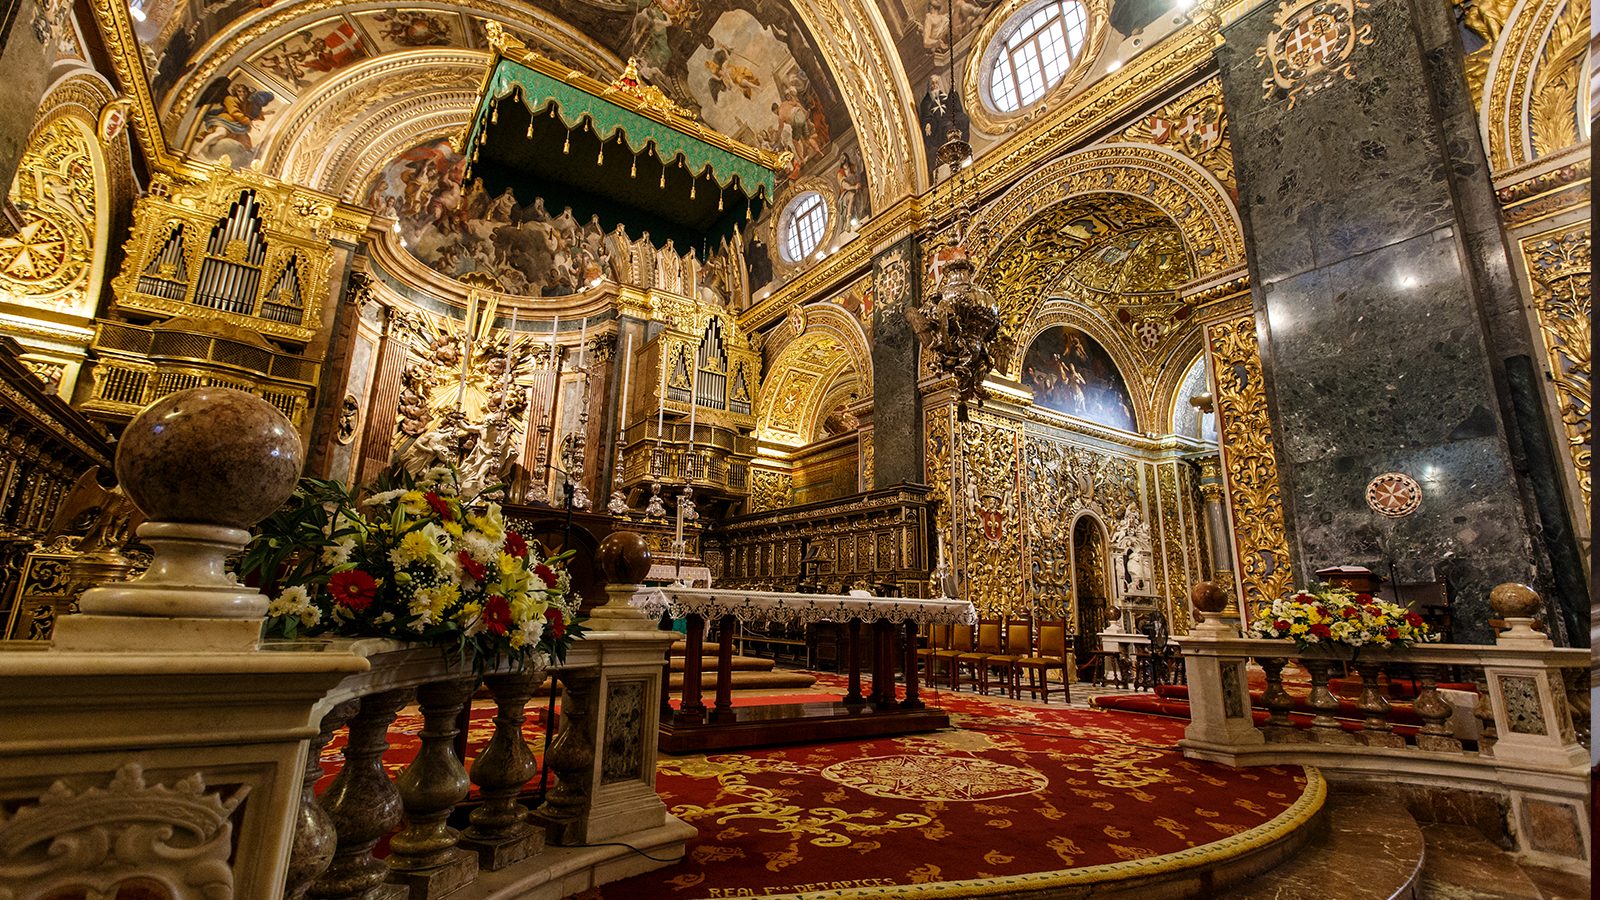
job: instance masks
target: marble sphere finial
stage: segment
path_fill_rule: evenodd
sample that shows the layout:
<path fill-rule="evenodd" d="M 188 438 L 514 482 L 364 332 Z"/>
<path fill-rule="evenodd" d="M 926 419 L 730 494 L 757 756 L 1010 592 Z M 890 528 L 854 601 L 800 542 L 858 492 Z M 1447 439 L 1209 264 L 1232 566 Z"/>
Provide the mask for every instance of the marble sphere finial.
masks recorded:
<path fill-rule="evenodd" d="M 1204 622 L 1208 616 L 1217 617 L 1227 605 L 1229 599 L 1228 594 L 1212 582 L 1203 581 L 1195 584 L 1189 594 L 1190 601 L 1197 613 L 1197 622 Z"/>
<path fill-rule="evenodd" d="M 1503 583 L 1492 589 L 1490 595 L 1490 606 L 1503 618 L 1533 618 L 1542 607 L 1542 602 L 1539 594 L 1526 584 L 1516 583 Z"/>
<path fill-rule="evenodd" d="M 645 537 L 634 532 L 612 531 L 599 545 L 596 555 L 596 563 L 601 579 L 608 584 L 637 584 L 642 582 L 648 574 L 651 566 L 651 555 Z"/>
<path fill-rule="evenodd" d="M 275 511 L 292 493 L 304 465 L 304 453 L 296 430 L 282 412 L 260 397 L 228 387 L 198 387 L 171 394 L 146 407 L 129 423 L 120 440 L 114 464 L 120 485 L 136 506 L 153 522 L 202 524 L 247 529 Z"/>

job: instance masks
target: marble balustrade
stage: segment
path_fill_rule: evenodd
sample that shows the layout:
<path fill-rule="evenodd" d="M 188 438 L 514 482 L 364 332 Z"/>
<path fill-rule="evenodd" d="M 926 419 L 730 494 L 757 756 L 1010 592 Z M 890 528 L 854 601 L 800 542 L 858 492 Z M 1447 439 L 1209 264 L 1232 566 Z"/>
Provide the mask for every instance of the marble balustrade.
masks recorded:
<path fill-rule="evenodd" d="M 1180 745 L 1186 756 L 1235 766 L 1313 764 L 1334 781 L 1389 783 L 1492 794 L 1500 798 L 1519 855 L 1539 864 L 1573 868 L 1589 866 L 1588 763 L 1588 649 L 1557 648 L 1524 626 L 1502 634 L 1496 645 L 1425 644 L 1406 649 L 1363 647 L 1352 664 L 1350 647 L 1298 650 L 1292 641 L 1241 638 L 1230 625 L 1199 626 L 1189 636 L 1176 636 L 1187 669 L 1191 722 Z M 1410 705 L 1421 723 L 1412 736 L 1397 735 L 1379 678 L 1384 674 L 1415 680 L 1416 696 Z M 1293 663 L 1310 675 L 1309 720 L 1290 718 L 1297 700 L 1285 689 L 1283 671 Z M 1354 704 L 1361 718 L 1359 730 L 1345 730 L 1351 714 L 1329 687 L 1332 679 L 1345 677 L 1346 668 L 1361 684 Z M 1247 672 L 1252 661 L 1265 673 L 1265 687 L 1258 701 L 1268 710 L 1265 721 L 1255 722 Z M 1448 675 L 1451 681 L 1475 681 L 1475 697 L 1437 687 Z"/>
<path fill-rule="evenodd" d="M 674 633 L 634 629 L 606 630 L 605 620 L 548 673 L 503 665 L 479 676 L 439 651 L 382 640 L 281 641 L 238 653 L 78 652 L 0 644 L 0 801 L 15 813 L 0 819 L 0 843 L 13 855 L 0 861 L 0 893 L 22 897 L 85 886 L 98 890 L 143 877 L 170 886 L 172 897 L 434 898 L 471 886 L 473 896 L 552 900 L 663 865 L 608 842 L 628 843 L 661 860 L 679 855 L 694 829 L 669 814 L 654 790 L 661 661 Z M 118 849 L 91 859 L 48 853 L 54 843 L 97 846 L 91 838 L 115 805 L 139 821 L 179 830 L 171 844 L 212 854 L 175 861 L 164 847 L 137 860 Z M 561 721 L 550 753 L 551 787 L 543 804 L 531 809 L 518 796 L 540 777 L 522 734 L 525 707 L 547 677 L 562 685 Z M 494 737 L 473 757 L 462 761 L 455 751 L 459 716 L 480 683 L 496 704 Z M 415 702 L 423 720 L 417 752 L 405 769 L 392 777 L 382 766 L 396 714 Z M 332 782 L 318 797 L 311 790 L 323 773 L 322 751 L 342 726 L 350 730 Z M 448 820 L 476 783 L 481 800 L 459 832 Z M 398 826 L 383 860 L 372 849 Z M 201 861 L 210 880 L 185 882 Z"/>

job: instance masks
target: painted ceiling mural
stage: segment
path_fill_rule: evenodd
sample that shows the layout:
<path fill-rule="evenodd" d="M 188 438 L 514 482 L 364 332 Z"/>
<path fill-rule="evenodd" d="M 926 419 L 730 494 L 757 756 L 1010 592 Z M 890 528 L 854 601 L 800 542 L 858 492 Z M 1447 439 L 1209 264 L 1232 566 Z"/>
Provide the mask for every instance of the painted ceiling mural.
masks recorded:
<path fill-rule="evenodd" d="M 765 0 L 556 0 L 528 9 L 558 34 L 542 40 L 513 26 L 510 31 L 533 48 L 577 70 L 608 81 L 616 72 L 598 71 L 592 60 L 638 58 L 640 74 L 715 130 L 751 145 L 795 155 L 788 177 L 841 175 L 846 184 L 854 183 L 862 217 L 866 193 L 849 117 L 832 76 L 789 4 Z M 262 157 L 286 111 L 346 69 L 399 53 L 437 48 L 487 49 L 480 18 L 472 14 L 475 4 L 353 9 L 340 14 L 338 5 L 290 0 L 134 0 L 135 26 L 169 142 L 200 159 L 244 168 Z M 559 51 L 558 43 L 587 45 L 589 63 Z M 510 16 L 517 6 L 494 11 Z"/>

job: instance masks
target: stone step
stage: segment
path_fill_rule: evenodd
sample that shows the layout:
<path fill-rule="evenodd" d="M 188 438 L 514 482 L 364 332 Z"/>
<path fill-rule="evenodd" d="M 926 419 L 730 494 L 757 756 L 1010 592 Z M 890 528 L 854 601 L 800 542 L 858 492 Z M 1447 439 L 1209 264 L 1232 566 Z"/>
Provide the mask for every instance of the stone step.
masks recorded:
<path fill-rule="evenodd" d="M 1417 900 L 1546 900 L 1540 889 L 1511 856 L 1475 828 L 1457 824 L 1428 823 L 1421 826 L 1426 848 L 1426 859 L 1419 882 Z"/>
<path fill-rule="evenodd" d="M 1331 789 L 1324 808 L 1322 831 L 1298 855 L 1268 872 L 1229 888 L 1217 896 L 1237 900 L 1420 900 L 1415 890 L 1426 850 L 1421 828 L 1398 800 L 1387 797 L 1339 791 Z"/>
<path fill-rule="evenodd" d="M 769 671 L 775 669 L 775 664 L 773 660 L 756 657 L 734 656 L 731 661 L 731 667 L 734 672 L 749 671 Z M 701 659 L 702 671 L 715 671 L 717 667 L 717 656 L 703 656 Z M 672 672 L 680 672 L 684 670 L 685 657 L 680 655 L 671 657 L 669 662 Z"/>
<path fill-rule="evenodd" d="M 736 691 L 742 690 L 806 689 L 812 686 L 816 679 L 808 674 L 787 670 L 766 671 L 734 671 L 731 688 Z M 701 683 L 705 701 L 709 704 L 716 685 L 716 673 L 714 668 L 702 672 Z M 684 679 L 682 671 L 673 671 L 667 690 L 674 696 L 680 696 Z"/>

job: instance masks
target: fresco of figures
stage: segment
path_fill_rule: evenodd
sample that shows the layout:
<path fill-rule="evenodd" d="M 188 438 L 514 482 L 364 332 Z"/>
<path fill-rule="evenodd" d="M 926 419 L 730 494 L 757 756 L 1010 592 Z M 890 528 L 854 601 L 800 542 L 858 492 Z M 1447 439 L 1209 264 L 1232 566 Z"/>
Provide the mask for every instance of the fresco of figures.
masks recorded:
<path fill-rule="evenodd" d="M 1055 326 L 1045 330 L 1030 344 L 1023 360 L 1021 383 L 1032 390 L 1034 405 L 1125 431 L 1136 431 L 1130 396 L 1125 381 L 1109 355 L 1098 342 L 1080 330 L 1066 326 Z"/>
<path fill-rule="evenodd" d="M 534 297 L 566 296 L 602 279 L 696 296 L 704 302 L 722 305 L 727 301 L 724 271 L 728 249 L 722 244 L 703 265 L 696 258 L 695 248 L 675 248 L 670 237 L 658 248 L 645 231 L 632 236 L 620 222 L 607 230 L 596 215 L 580 223 L 570 208 L 548 209 L 542 196 L 518 197 L 512 186 L 491 197 L 479 177 L 464 185 L 465 160 L 444 139 L 423 143 L 399 156 L 376 174 L 365 201 L 376 213 L 396 219 L 404 247 L 414 258 L 443 275 L 457 278 L 475 272 L 494 276 L 508 293 Z"/>

